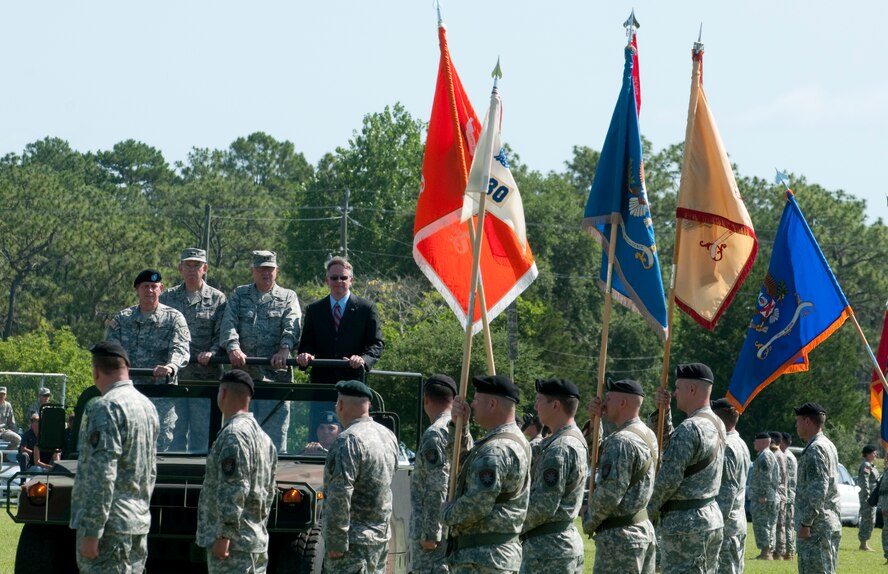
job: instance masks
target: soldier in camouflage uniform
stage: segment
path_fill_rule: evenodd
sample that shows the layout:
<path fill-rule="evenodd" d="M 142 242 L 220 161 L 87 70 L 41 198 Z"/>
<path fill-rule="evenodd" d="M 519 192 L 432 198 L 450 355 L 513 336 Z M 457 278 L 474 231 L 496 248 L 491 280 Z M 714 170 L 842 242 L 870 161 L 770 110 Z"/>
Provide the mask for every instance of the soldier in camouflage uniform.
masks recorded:
<path fill-rule="evenodd" d="M 253 251 L 251 263 L 251 272 L 254 283 L 237 287 L 229 297 L 222 321 L 220 340 L 222 345 L 228 353 L 232 367 L 246 370 L 257 383 L 263 381 L 292 383 L 292 368 L 286 363 L 298 340 L 301 312 L 296 292 L 276 285 L 277 268 L 276 253 L 269 251 Z M 272 414 L 279 401 L 263 400 L 254 400 L 251 406 L 258 422 L 271 438 L 279 453 L 286 452 L 287 433 L 289 425 L 290 413 L 288 405 L 283 405 Z M 244 360 L 248 357 L 270 357 L 270 367 L 247 365 Z"/>
<path fill-rule="evenodd" d="M 0 440 L 7 441 L 9 450 L 17 449 L 21 441 L 21 436 L 16 432 L 17 428 L 12 404 L 6 401 L 7 387 L 0 387 Z"/>
<path fill-rule="evenodd" d="M 579 403 L 579 391 L 571 381 L 564 379 L 537 380 L 534 384 L 537 392 L 535 407 L 541 422 L 554 431 L 541 442 L 538 457 L 533 459 L 531 467 L 531 492 L 521 537 L 523 541 L 521 574 L 583 574 L 584 548 L 582 539 L 574 523 L 583 503 L 584 487 L 588 472 L 588 454 L 586 441 L 574 420 Z"/>
<path fill-rule="evenodd" d="M 216 403 L 222 412 L 224 422 L 207 457 L 205 476 L 199 499 L 196 543 L 206 549 L 208 573 L 262 573 L 266 571 L 268 543 L 266 524 L 276 494 L 275 475 L 277 453 L 268 436 L 262 432 L 248 408 L 255 385 L 250 376 L 242 370 L 234 369 L 222 375 Z"/>
<path fill-rule="evenodd" d="M 325 506 L 323 516 L 322 533 L 326 549 L 324 571 L 331 574 L 384 574 L 390 530 L 389 524 L 392 511 L 392 498 L 391 485 L 398 462 L 399 444 L 394 434 L 371 418 L 369 413 L 372 393 L 366 385 L 358 381 L 341 381 L 336 386 L 339 395 L 336 405 L 336 413 L 345 429 L 337 438 L 327 456 L 324 474 L 324 490 Z"/>
<path fill-rule="evenodd" d="M 798 570 L 800 574 L 836 573 L 838 549 L 841 538 L 840 501 L 837 485 L 838 469 L 838 459 L 835 445 L 821 432 L 826 420 L 826 410 L 817 403 L 809 402 L 795 408 L 797 435 L 807 443 L 798 461 L 798 475 L 795 505 L 795 522 L 797 529 Z"/>
<path fill-rule="evenodd" d="M 87 406 L 81 426 L 79 441 L 79 460 L 71 498 L 71 512 L 70 527 L 76 530 L 76 561 L 81 573 L 127 572 L 137 574 L 143 572 L 147 554 L 147 536 L 150 525 L 149 501 L 154 488 L 156 473 L 155 461 L 159 422 L 155 406 L 134 388 L 128 372 L 129 359 L 125 350 L 115 342 L 101 342 L 91 347 L 94 383 L 102 395 Z"/>
<path fill-rule="evenodd" d="M 778 464 L 779 476 L 779 482 L 777 492 L 777 504 L 775 526 L 775 546 L 771 549 L 772 559 L 780 559 L 786 552 L 785 524 L 786 516 L 787 487 L 788 483 L 787 466 L 786 457 L 779 447 L 782 436 L 780 432 L 772 431 L 768 433 L 770 438 L 770 445 L 769 449 L 774 453 Z"/>
<path fill-rule="evenodd" d="M 601 443 L 601 456 L 599 462 L 600 477 L 595 484 L 583 522 L 584 531 L 595 538 L 596 552 L 593 573 L 600 574 L 614 572 L 644 574 L 652 574 L 655 570 L 656 543 L 654 529 L 647 515 L 646 508 L 653 490 L 658 448 L 655 434 L 640 421 L 639 412 L 645 393 L 637 381 L 627 380 L 607 382 L 607 393 L 604 403 L 596 396 L 589 404 L 589 420 L 599 420 L 603 413 L 618 428 Z"/>
<path fill-rule="evenodd" d="M 745 490 L 751 462 L 748 448 L 736 429 L 740 414 L 726 398 L 720 398 L 710 403 L 712 410 L 724 423 L 727 433 L 722 479 L 717 500 L 724 522 L 723 539 L 719 554 L 718 574 L 742 574 L 745 565 L 744 558 L 747 534 L 747 522 L 745 512 Z"/>
<path fill-rule="evenodd" d="M 788 432 L 781 432 L 781 439 L 780 448 L 786 457 L 787 465 L 787 503 L 786 508 L 785 531 L 786 550 L 782 558 L 785 560 L 793 560 L 795 556 L 795 539 L 794 516 L 794 504 L 796 492 L 798 462 L 795 456 L 789 448 L 791 444 L 792 438 Z"/>
<path fill-rule="evenodd" d="M 191 335 L 190 354 L 194 362 L 183 368 L 179 374 L 179 380 L 218 380 L 222 372 L 219 365 L 210 365 L 209 360 L 220 348 L 219 337 L 222 317 L 227 299 L 222 292 L 208 285 L 204 280 L 208 267 L 205 250 L 187 247 L 181 254 L 178 269 L 184 282 L 162 293 L 159 301 L 181 312 L 185 318 Z M 205 400 L 185 399 L 175 401 L 177 419 L 170 451 L 205 452 L 208 447 L 210 403 Z"/>
<path fill-rule="evenodd" d="M 458 388 L 452 378 L 437 373 L 428 378 L 424 384 L 423 406 L 431 424 L 422 434 L 411 479 L 411 493 L 412 509 L 410 535 L 411 545 L 411 571 L 415 574 L 446 574 L 448 570 L 446 563 L 446 539 L 441 517 L 441 507 L 447 497 L 450 472 L 451 458 L 447 448 L 450 434 L 451 407 Z"/>
<path fill-rule="evenodd" d="M 454 500 L 444 505 L 443 521 L 450 529 L 450 548 L 449 565 L 451 574 L 470 574 L 496 572 L 517 573 L 521 567 L 522 549 L 519 537 L 527 511 L 530 488 L 529 468 L 531 455 L 529 446 L 515 421 L 515 408 L 520 399 L 520 389 L 505 376 L 473 376 L 475 392 L 471 407 L 475 422 L 488 433 L 470 449 L 463 448 Z M 461 418 L 468 424 L 469 406 L 461 396 L 454 398 L 453 418 Z"/>
<path fill-rule="evenodd" d="M 860 542 L 859 549 L 863 551 L 872 551 L 867 542 L 871 537 L 875 519 L 876 508 L 870 506 L 868 502 L 869 496 L 877 486 L 879 475 L 873 464 L 876 457 L 876 448 L 868 444 L 862 450 L 863 460 L 858 470 L 857 483 L 859 490 L 858 494 L 860 503 L 859 512 L 859 529 L 858 538 Z"/>
<path fill-rule="evenodd" d="M 760 551 L 759 556 L 755 559 L 771 560 L 776 541 L 777 492 L 779 481 L 779 469 L 775 454 L 770 449 L 771 439 L 767 432 L 756 434 L 754 445 L 759 454 L 755 461 L 751 473 L 749 493 L 750 499 L 750 507 L 756 544 Z"/>
<path fill-rule="evenodd" d="M 661 562 L 663 574 L 715 573 L 718 566 L 718 557 L 723 537 L 723 519 L 716 501 L 721 482 L 726 434 L 724 425 L 712 411 L 709 402 L 714 379 L 711 369 L 700 363 L 678 365 L 676 372 L 675 395 L 677 407 L 689 415 L 672 433 L 662 456 L 662 461 L 648 508 L 648 514 L 653 521 L 663 515 L 659 525 Z M 660 388 L 658 392 L 658 404 L 668 404 L 670 397 L 667 390 Z"/>
<path fill-rule="evenodd" d="M 879 497 L 878 508 L 882 515 L 884 524 L 888 525 L 888 451 L 886 451 L 883 463 L 883 471 L 876 487 L 879 492 Z M 888 565 L 888 526 L 883 526 L 881 540 L 882 541 L 883 555 L 886 559 L 885 565 Z"/>
<path fill-rule="evenodd" d="M 190 333 L 184 316 L 178 311 L 159 302 L 159 298 L 164 289 L 159 271 L 147 269 L 138 274 L 133 285 L 139 299 L 138 305 L 121 310 L 109 324 L 106 333 L 106 340 L 120 344 L 127 352 L 133 368 L 153 368 L 153 377 L 137 377 L 132 380 L 137 383 L 176 384 L 178 371 L 188 364 L 190 357 L 189 347 Z M 170 399 L 154 399 L 154 403 L 160 419 L 160 432 L 157 449 L 165 452 L 171 443 L 176 419 L 174 401 Z"/>

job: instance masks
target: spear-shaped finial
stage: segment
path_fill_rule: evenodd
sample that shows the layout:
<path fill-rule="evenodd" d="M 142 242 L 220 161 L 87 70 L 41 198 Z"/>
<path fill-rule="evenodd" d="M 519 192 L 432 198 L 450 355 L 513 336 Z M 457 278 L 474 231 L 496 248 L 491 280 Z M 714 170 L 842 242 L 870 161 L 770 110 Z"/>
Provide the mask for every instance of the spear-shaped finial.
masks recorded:
<path fill-rule="evenodd" d="M 775 183 L 784 185 L 784 186 L 788 192 L 790 190 L 789 183 L 789 178 L 787 174 L 775 168 L 776 173 L 775 178 Z"/>
<path fill-rule="evenodd" d="M 502 73 L 500 65 L 500 58 L 498 57 L 496 65 L 491 75 L 494 79 L 494 88 L 496 88 L 498 79 L 502 78 Z"/>
<path fill-rule="evenodd" d="M 638 28 L 640 28 L 640 24 L 637 20 L 634 13 L 634 8 L 633 8 L 627 20 L 623 23 L 624 29 L 626 27 L 627 39 L 631 42 L 633 36 Z"/>
<path fill-rule="evenodd" d="M 702 41 L 702 29 L 703 25 L 701 21 L 698 35 L 698 39 L 694 44 L 693 51 L 698 54 L 702 52 L 704 48 Z"/>

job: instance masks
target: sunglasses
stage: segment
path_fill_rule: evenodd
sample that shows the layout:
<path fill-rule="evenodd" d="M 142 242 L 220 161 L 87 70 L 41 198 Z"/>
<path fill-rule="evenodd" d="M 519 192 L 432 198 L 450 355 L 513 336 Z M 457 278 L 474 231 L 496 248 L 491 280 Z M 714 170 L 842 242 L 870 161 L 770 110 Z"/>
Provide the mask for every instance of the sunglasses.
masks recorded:
<path fill-rule="evenodd" d="M 347 281 L 351 277 L 349 276 L 342 275 L 340 276 L 333 275 L 326 277 L 330 280 L 335 281 Z"/>

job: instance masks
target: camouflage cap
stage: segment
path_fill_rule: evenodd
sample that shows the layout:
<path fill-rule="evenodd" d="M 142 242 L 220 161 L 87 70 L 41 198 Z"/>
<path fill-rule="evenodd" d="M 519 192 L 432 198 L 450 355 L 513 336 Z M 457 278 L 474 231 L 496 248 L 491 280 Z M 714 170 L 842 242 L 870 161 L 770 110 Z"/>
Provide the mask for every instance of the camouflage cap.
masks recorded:
<path fill-rule="evenodd" d="M 161 275 L 159 271 L 152 269 L 145 269 L 138 274 L 134 280 L 133 285 L 134 288 L 139 286 L 141 283 L 146 282 L 158 283 L 162 281 Z"/>
<path fill-rule="evenodd" d="M 277 267 L 276 252 L 260 250 L 252 252 L 251 267 L 257 268 L 262 267 Z"/>
<path fill-rule="evenodd" d="M 7 387 L 3 386 L 4 387 L 0 387 L 0 394 L 7 394 Z"/>
<path fill-rule="evenodd" d="M 41 387 L 39 390 L 38 395 L 41 396 L 51 396 L 52 394 L 51 390 L 49 388 L 45 387 Z"/>
<path fill-rule="evenodd" d="M 185 248 L 182 252 L 180 256 L 180 261 L 198 261 L 203 263 L 207 263 L 206 251 L 202 249 L 196 248 Z"/>

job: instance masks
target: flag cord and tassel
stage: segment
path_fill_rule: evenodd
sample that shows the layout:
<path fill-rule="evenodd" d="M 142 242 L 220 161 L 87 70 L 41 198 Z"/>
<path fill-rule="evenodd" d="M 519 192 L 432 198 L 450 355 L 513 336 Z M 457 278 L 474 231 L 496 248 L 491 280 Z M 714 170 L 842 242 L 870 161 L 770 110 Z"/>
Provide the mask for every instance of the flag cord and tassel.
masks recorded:
<path fill-rule="evenodd" d="M 604 389 L 608 344 L 609 326 L 612 303 L 612 281 L 618 223 L 612 221 L 608 249 L 608 263 L 603 308 L 603 323 L 598 368 L 597 397 L 602 400 Z M 599 417 L 593 417 L 589 420 L 592 432 L 591 439 L 589 497 L 590 503 L 595 484 L 595 478 L 599 457 L 600 421 Z"/>
<path fill-rule="evenodd" d="M 854 325 L 860 339 L 866 349 L 870 359 L 874 366 L 875 370 L 878 374 L 884 392 L 888 392 L 888 382 L 882 369 L 879 365 L 878 361 L 868 343 L 864 333 L 856 318 L 856 315 L 852 313 L 850 317 Z M 882 416 L 886 416 L 884 412 Z"/>

